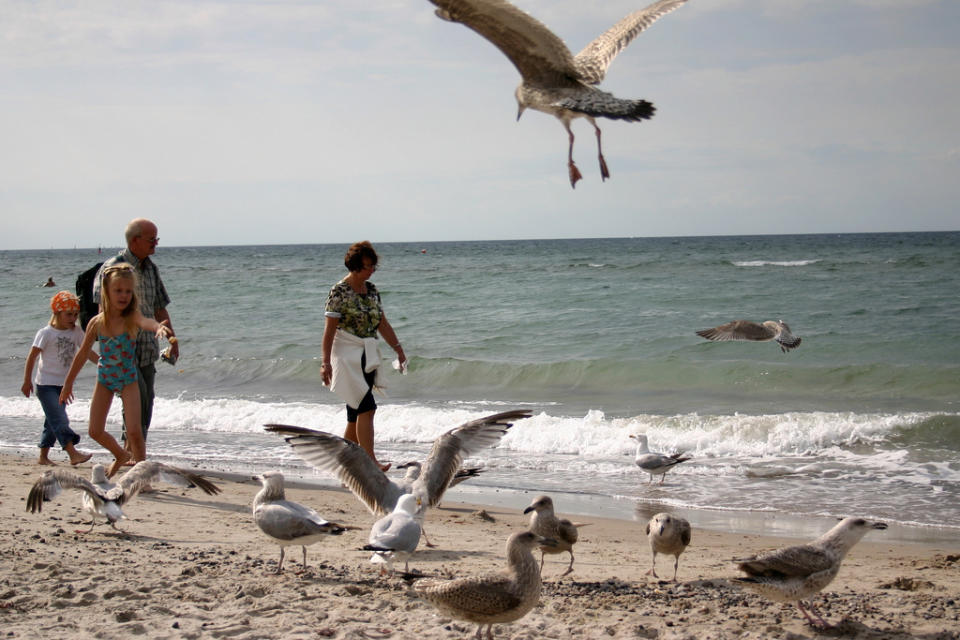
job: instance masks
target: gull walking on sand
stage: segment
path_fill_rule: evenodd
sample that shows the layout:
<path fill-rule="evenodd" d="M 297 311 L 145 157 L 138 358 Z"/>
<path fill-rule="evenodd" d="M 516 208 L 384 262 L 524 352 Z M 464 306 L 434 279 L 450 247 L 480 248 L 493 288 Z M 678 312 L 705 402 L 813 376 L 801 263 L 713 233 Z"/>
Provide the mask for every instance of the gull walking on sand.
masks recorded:
<path fill-rule="evenodd" d="M 648 438 L 644 433 L 628 436 L 638 441 L 635 457 L 635 464 L 643 471 L 650 475 L 649 484 L 653 482 L 654 475 L 661 475 L 660 485 L 664 482 L 665 474 L 676 465 L 691 459 L 690 457 L 683 457 L 683 452 L 668 454 L 650 452 L 648 446 Z"/>
<path fill-rule="evenodd" d="M 411 481 L 413 474 L 409 469 L 407 478 L 399 483 L 391 481 L 359 446 L 336 435 L 301 427 L 272 424 L 264 426 L 267 431 L 281 435 L 299 456 L 315 468 L 335 474 L 374 515 L 385 516 L 393 511 L 400 496 L 409 493 L 420 498 L 422 505 L 416 517 L 422 528 L 426 509 L 437 505 L 460 467 L 465 456 L 498 443 L 515 421 L 530 417 L 531 411 L 517 410 L 495 414 L 468 422 L 444 433 L 436 439 L 420 473 Z"/>
<path fill-rule="evenodd" d="M 438 7 L 435 14 L 442 19 L 463 24 L 492 43 L 514 64 L 523 79 L 515 92 L 518 108 L 518 120 L 527 107 L 558 118 L 568 133 L 568 172 L 572 188 L 582 177 L 572 158 L 574 136 L 570 124 L 573 119 L 583 117 L 594 127 L 598 146 L 598 157 L 602 180 L 610 176 L 602 151 L 601 132 L 594 119 L 600 117 L 634 122 L 651 118 L 656 110 L 647 100 L 621 99 L 596 88 L 603 80 L 609 66 L 618 54 L 636 37 L 660 18 L 681 6 L 687 0 L 661 0 L 628 15 L 595 39 L 575 56 L 561 39 L 536 19 L 505 0 L 429 0 Z"/>
<path fill-rule="evenodd" d="M 430 578 L 421 580 L 418 576 L 404 576 L 415 581 L 414 593 L 435 606 L 441 613 L 479 625 L 475 636 L 476 640 L 481 640 L 483 627 L 487 626 L 487 640 L 493 639 L 492 624 L 510 623 L 521 618 L 539 603 L 542 585 L 539 568 L 531 552 L 535 547 L 556 544 L 554 540 L 540 536 L 530 531 L 523 531 L 511 535 L 506 544 L 507 567 L 499 572 L 450 580 Z"/>
<path fill-rule="evenodd" d="M 405 564 L 404 571 L 409 573 L 409 557 L 417 548 L 422 530 L 416 516 L 422 505 L 420 498 L 411 494 L 405 494 L 398 499 L 396 507 L 393 512 L 375 522 L 371 529 L 368 542 L 362 549 L 375 552 L 370 559 L 372 563 L 387 565 L 381 569 L 381 573 L 394 573 L 393 562 L 402 560 Z"/>
<path fill-rule="evenodd" d="M 108 479 L 104 465 L 98 463 L 91 468 L 91 481 L 65 470 L 51 470 L 44 473 L 31 488 L 27 497 L 27 510 L 33 513 L 42 512 L 42 503 L 53 499 L 64 489 L 76 489 L 83 492 L 82 501 L 83 510 L 92 517 L 91 527 L 82 533 L 89 533 L 100 520 L 106 520 L 115 530 L 117 521 L 126 518 L 121 509 L 154 481 L 162 481 L 172 485 L 185 488 L 198 487 L 210 496 L 221 492 L 219 487 L 197 474 L 155 461 L 140 461 L 114 483 Z"/>
<path fill-rule="evenodd" d="M 265 536 L 280 546 L 280 556 L 276 572 L 281 574 L 286 546 L 301 546 L 303 555 L 302 569 L 307 570 L 307 547 L 328 536 L 341 534 L 345 528 L 339 524 L 325 520 L 314 510 L 298 503 L 285 499 L 284 480 L 282 473 L 275 471 L 269 471 L 253 478 L 262 482 L 262 488 L 254 498 L 252 508 L 254 520 L 258 527 Z"/>
<path fill-rule="evenodd" d="M 796 602 L 798 609 L 812 626 L 830 627 L 811 602 L 808 606 L 818 620 L 813 619 L 803 605 L 802 601 L 818 593 L 835 578 L 847 552 L 871 530 L 882 530 L 888 528 L 885 523 L 851 517 L 843 520 L 819 538 L 809 544 L 787 547 L 745 558 L 734 559 L 740 570 L 746 573 L 747 577 L 734 578 L 736 582 L 772 600 L 779 602 Z"/>
<path fill-rule="evenodd" d="M 535 499 L 522 513 L 526 514 L 532 512 L 529 526 L 529 530 L 539 535 L 552 540 L 552 544 L 540 546 L 541 556 L 540 570 L 541 575 L 546 554 L 556 554 L 568 551 L 571 560 L 567 569 L 560 577 L 566 576 L 573 571 L 574 556 L 573 545 L 578 541 L 578 528 L 588 525 L 584 523 L 573 524 L 569 519 L 560 519 L 555 515 L 553 501 L 549 496 L 543 495 Z"/>
<path fill-rule="evenodd" d="M 680 555 L 684 552 L 691 540 L 691 528 L 689 523 L 686 519 L 666 513 L 659 513 L 651 518 L 646 527 L 646 534 L 652 550 L 652 565 L 647 574 L 659 579 L 655 571 L 656 557 L 658 553 L 670 554 L 674 555 L 675 559 L 673 582 L 677 582 L 677 572 Z"/>
<path fill-rule="evenodd" d="M 770 320 L 759 323 L 746 320 L 736 320 L 713 328 L 697 331 L 697 335 L 712 341 L 729 341 L 733 340 L 748 341 L 775 341 L 780 344 L 781 351 L 785 353 L 801 344 L 801 338 L 792 334 L 789 326 L 781 320 L 774 321 Z"/>

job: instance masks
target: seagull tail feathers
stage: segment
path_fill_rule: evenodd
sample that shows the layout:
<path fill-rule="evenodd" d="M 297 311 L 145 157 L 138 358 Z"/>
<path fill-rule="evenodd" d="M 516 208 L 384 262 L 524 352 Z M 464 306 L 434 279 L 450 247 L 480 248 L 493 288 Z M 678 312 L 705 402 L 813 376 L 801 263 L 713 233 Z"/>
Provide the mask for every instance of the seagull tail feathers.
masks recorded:
<path fill-rule="evenodd" d="M 653 104 L 645 100 L 629 100 L 616 98 L 611 94 L 600 91 L 594 91 L 586 94 L 558 101 L 557 106 L 593 117 L 602 117 L 615 120 L 638 121 L 652 118 L 656 110 Z"/>

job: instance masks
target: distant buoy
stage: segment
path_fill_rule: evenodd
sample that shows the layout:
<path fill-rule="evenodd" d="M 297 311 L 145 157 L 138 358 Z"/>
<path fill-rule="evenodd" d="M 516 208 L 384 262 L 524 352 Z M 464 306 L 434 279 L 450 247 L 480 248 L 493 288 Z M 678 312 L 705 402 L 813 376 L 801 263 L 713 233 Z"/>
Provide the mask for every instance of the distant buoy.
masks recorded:
<path fill-rule="evenodd" d="M 421 249 L 421 254 L 426 254 L 427 252 L 427 250 L 425 249 Z"/>

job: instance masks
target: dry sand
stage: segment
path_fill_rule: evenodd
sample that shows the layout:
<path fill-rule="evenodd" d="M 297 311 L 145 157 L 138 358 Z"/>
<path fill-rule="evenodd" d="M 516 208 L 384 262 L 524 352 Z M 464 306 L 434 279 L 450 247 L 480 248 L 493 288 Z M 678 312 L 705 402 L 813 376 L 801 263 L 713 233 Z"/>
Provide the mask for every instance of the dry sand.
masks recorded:
<path fill-rule="evenodd" d="M 289 547 L 283 574 L 275 575 L 279 547 L 265 540 L 251 521 L 250 504 L 260 484 L 220 474 L 221 496 L 165 486 L 128 504 L 119 532 L 101 524 L 87 535 L 74 532 L 86 526 L 77 491 L 67 491 L 35 514 L 25 512 L 25 495 L 43 469 L 23 456 L 1 455 L 0 464 L 0 638 L 399 638 L 446 639 L 473 636 L 476 626 L 436 615 L 432 606 L 415 598 L 400 577 L 381 577 L 362 547 L 373 519 L 352 495 L 340 490 L 288 487 L 287 497 L 313 507 L 327 518 L 359 528 L 308 547 L 308 570 L 301 572 L 299 547 Z M 640 523 L 580 516 L 572 519 L 594 523 L 580 532 L 573 574 L 558 580 L 568 561 L 566 554 L 546 558 L 542 602 L 518 623 L 494 626 L 496 638 L 791 638 L 960 638 L 960 544 L 928 546 L 883 543 L 883 532 L 873 532 L 850 552 L 836 580 L 815 600 L 822 614 L 839 628 L 822 632 L 807 626 L 794 607 L 771 603 L 728 582 L 737 572 L 730 558 L 797 541 L 695 529 L 690 547 L 681 559 L 677 584 L 646 577 L 651 555 Z M 503 567 L 503 542 L 529 520 L 515 509 L 447 503 L 427 515 L 426 528 L 437 549 L 420 548 L 411 559 L 411 569 L 456 577 Z M 672 576 L 672 556 L 658 557 L 658 574 Z M 557 499 L 557 514 L 565 515 L 562 499 Z M 88 476 L 90 463 L 77 470 Z"/>

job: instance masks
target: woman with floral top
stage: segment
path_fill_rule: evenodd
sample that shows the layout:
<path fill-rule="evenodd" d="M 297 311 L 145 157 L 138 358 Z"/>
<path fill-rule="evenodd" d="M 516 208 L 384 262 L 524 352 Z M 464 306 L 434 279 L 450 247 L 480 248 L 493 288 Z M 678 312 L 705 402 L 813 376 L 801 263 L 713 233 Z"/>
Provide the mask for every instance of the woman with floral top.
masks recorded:
<path fill-rule="evenodd" d="M 405 368 L 407 360 L 401 344 L 383 311 L 377 288 L 368 280 L 377 268 L 378 256 L 370 242 L 357 242 L 349 248 L 343 261 L 349 273 L 331 288 L 325 307 L 325 328 L 323 338 L 322 382 L 344 400 L 347 406 L 347 425 L 344 438 L 358 444 L 377 462 L 373 449 L 374 435 L 374 417 L 377 406 L 372 393 L 372 388 L 379 385 L 381 360 L 377 338 L 378 333 L 397 354 L 401 369 Z M 380 465 L 385 472 L 390 465 Z"/>

